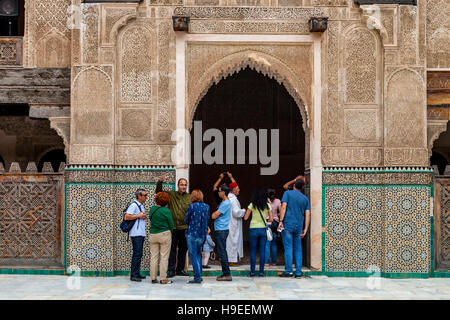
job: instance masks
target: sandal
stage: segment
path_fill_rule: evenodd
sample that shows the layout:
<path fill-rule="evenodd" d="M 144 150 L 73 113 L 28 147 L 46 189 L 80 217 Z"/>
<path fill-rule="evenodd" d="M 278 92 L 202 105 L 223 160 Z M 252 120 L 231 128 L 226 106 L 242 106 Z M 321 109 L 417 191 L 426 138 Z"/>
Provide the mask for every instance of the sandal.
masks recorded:
<path fill-rule="evenodd" d="M 159 280 L 155 279 L 151 281 L 153 285 L 154 284 L 158 283 L 158 281 Z"/>
<path fill-rule="evenodd" d="M 160 280 L 160 284 L 171 284 L 174 282 L 171 280 L 166 279 L 164 280 Z"/>

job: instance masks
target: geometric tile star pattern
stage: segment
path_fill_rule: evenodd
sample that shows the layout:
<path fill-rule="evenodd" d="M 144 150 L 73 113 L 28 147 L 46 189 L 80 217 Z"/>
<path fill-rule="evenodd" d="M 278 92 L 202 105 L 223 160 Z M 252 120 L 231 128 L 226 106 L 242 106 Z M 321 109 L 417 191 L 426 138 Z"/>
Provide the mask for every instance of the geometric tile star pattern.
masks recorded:
<path fill-rule="evenodd" d="M 154 202 L 154 191 L 157 184 L 110 184 L 68 183 L 66 187 L 67 206 L 66 211 L 66 267 L 76 265 L 83 271 L 128 271 L 130 267 L 132 249 L 131 240 L 127 241 L 127 235 L 120 230 L 119 226 L 122 220 L 122 212 L 135 198 L 134 191 L 141 187 L 149 191 L 150 196 L 144 205 L 147 213 Z M 145 238 L 144 249 L 141 270 L 149 270 L 150 262 L 149 237 Z M 172 185 L 163 185 L 163 190 L 173 190 Z"/>
<path fill-rule="evenodd" d="M 325 271 L 363 272 L 375 267 L 382 272 L 391 273 L 428 273 L 430 268 L 430 187 L 424 186 L 324 186 L 325 204 L 324 212 L 325 232 Z"/>

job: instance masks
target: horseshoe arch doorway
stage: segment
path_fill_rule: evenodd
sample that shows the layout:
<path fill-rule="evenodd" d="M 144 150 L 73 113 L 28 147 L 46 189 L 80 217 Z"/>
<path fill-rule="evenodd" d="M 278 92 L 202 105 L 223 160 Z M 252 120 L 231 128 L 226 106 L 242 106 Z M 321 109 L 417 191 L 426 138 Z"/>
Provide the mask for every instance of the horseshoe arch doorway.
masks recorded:
<path fill-rule="evenodd" d="M 252 128 L 258 132 L 259 129 L 279 129 L 279 169 L 275 175 L 261 175 L 260 169 L 270 165 L 262 165 L 258 159 L 257 164 L 249 164 L 249 152 L 248 139 L 246 144 L 245 164 L 237 164 L 235 139 L 234 164 L 226 164 L 226 147 L 223 148 L 223 164 L 194 164 L 194 126 L 191 127 L 191 164 L 189 168 L 189 190 L 199 189 L 203 191 L 205 203 L 209 204 L 212 212 L 216 210 L 217 205 L 213 195 L 212 188 L 220 173 L 228 171 L 232 173 L 239 185 L 241 190 L 238 198 L 243 209 L 250 203 L 253 189 L 258 187 L 275 189 L 277 198 L 281 199 L 284 191 L 283 186 L 286 182 L 305 172 L 305 132 L 302 126 L 302 118 L 299 107 L 283 85 L 265 75 L 247 67 L 211 86 L 196 108 L 193 121 L 202 121 L 202 134 L 209 129 L 218 129 L 222 134 L 225 143 L 225 130 L 241 128 L 245 131 Z M 243 222 L 244 240 L 244 264 L 249 264 L 249 244 L 248 240 L 249 220 Z M 303 264 L 310 266 L 309 231 L 303 242 Z M 284 265 L 284 260 L 281 239 L 278 239 L 277 265 Z M 202 150 L 212 142 L 202 141 Z M 224 182 L 229 183 L 229 179 L 225 177 Z M 271 150 L 269 145 L 268 150 L 269 157 Z M 270 140 L 270 132 L 267 139 Z"/>

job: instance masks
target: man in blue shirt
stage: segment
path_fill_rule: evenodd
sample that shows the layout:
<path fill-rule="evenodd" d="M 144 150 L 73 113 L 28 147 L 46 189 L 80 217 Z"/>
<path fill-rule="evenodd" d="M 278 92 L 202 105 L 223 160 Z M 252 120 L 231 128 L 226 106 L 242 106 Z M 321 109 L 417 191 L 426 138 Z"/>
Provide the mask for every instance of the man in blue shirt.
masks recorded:
<path fill-rule="evenodd" d="M 282 277 L 293 277 L 293 272 L 292 263 L 294 254 L 295 268 L 296 268 L 295 275 L 296 278 L 302 276 L 302 245 L 301 240 L 307 233 L 310 220 L 310 204 L 308 199 L 301 191 L 304 185 L 304 179 L 296 179 L 293 190 L 285 191 L 281 200 L 280 219 L 278 230 L 282 230 L 282 239 L 284 248 L 285 262 L 285 272 L 280 275 Z"/>
<path fill-rule="evenodd" d="M 130 278 L 132 282 L 133 281 L 141 282 L 142 279 L 145 279 L 145 276 L 141 276 L 140 273 L 141 262 L 143 253 L 143 244 L 145 239 L 146 233 L 146 224 L 147 214 L 145 213 L 145 209 L 143 205 L 148 197 L 148 192 L 143 189 L 138 189 L 135 194 L 136 198 L 131 204 L 126 211 L 125 220 L 137 220 L 134 224 L 129 233 L 130 238 L 131 236 L 132 242 L 133 252 L 131 266 L 131 274 Z"/>
<path fill-rule="evenodd" d="M 229 268 L 227 251 L 226 250 L 226 242 L 229 232 L 229 228 L 231 209 L 231 203 L 228 197 L 230 190 L 226 184 L 224 184 L 219 187 L 218 191 L 218 195 L 222 200 L 217 211 L 212 214 L 212 219 L 215 219 L 214 225 L 216 242 L 217 250 L 218 257 L 220 261 L 222 266 L 222 270 L 223 274 L 215 279 L 218 281 L 232 281 L 231 273 Z"/>

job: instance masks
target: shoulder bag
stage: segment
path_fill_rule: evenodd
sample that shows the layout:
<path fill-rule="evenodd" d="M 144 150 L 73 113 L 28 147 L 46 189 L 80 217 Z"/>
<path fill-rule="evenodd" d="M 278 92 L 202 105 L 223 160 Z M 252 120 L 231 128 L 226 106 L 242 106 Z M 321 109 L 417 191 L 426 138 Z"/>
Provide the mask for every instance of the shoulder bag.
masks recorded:
<path fill-rule="evenodd" d="M 272 241 L 273 240 L 273 236 L 272 231 L 268 226 L 264 218 L 263 217 L 261 212 L 259 208 L 258 209 L 258 210 L 262 219 L 262 220 L 264 223 L 266 231 L 267 239 L 268 241 Z"/>

